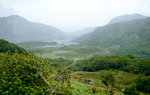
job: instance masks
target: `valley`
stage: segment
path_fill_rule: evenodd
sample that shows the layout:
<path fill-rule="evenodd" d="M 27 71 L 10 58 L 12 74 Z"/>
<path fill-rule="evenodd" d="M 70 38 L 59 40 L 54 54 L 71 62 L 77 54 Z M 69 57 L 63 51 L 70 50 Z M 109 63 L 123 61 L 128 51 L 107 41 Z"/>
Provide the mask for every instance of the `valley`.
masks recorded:
<path fill-rule="evenodd" d="M 12 16 L 0 18 L 0 33 L 5 35 L 0 35 L 0 78 L 0 94 L 5 95 L 13 94 L 14 95 L 22 94 L 29 95 L 27 94 L 38 95 L 149 95 L 150 93 L 150 35 L 150 18 L 137 14 L 132 15 L 125 15 L 117 17 L 113 19 L 107 24 L 103 26 L 97 26 L 97 28 L 87 28 L 82 30 L 82 33 L 71 35 L 67 34 L 56 28 L 48 25 L 32 22 L 29 21 L 19 16 Z"/>

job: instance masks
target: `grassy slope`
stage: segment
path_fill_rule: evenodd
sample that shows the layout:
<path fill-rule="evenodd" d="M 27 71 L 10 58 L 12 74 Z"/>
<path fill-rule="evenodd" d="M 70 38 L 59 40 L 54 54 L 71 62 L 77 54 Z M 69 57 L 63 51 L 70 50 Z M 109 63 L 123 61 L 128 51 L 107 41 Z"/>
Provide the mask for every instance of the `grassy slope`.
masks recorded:
<path fill-rule="evenodd" d="M 114 53 L 122 55 L 128 53 L 134 54 L 138 56 L 139 57 L 144 57 L 148 56 L 149 58 L 150 50 L 149 51 L 150 43 L 150 23 L 150 18 L 145 18 L 147 19 L 135 20 L 131 21 L 123 22 L 107 25 L 106 25 L 102 27 L 97 28 L 95 31 L 88 34 L 86 34 L 82 36 L 77 39 L 76 40 L 76 41 L 82 43 L 80 44 L 93 45 L 98 45 L 105 48 L 112 48 L 113 52 Z"/>
<path fill-rule="evenodd" d="M 131 74 L 133 73 L 128 73 L 120 71 L 114 70 L 99 70 L 101 71 L 93 72 L 84 72 L 82 71 L 78 72 L 74 72 L 72 75 L 72 87 L 74 88 L 73 93 L 77 93 L 73 95 L 103 95 L 107 93 L 105 85 L 101 82 L 102 78 L 102 74 L 103 75 L 106 73 L 110 72 L 114 74 L 115 74 L 115 78 L 118 80 L 115 82 L 116 87 L 118 87 L 118 89 L 124 88 L 125 87 L 131 84 L 135 79 L 139 77 L 139 75 Z M 120 90 L 116 90 L 115 93 L 115 95 L 119 95 L 123 92 Z M 95 87 L 88 83 L 89 80 L 96 84 L 96 87 Z M 93 88 L 96 88 L 97 92 L 95 94 L 91 92 Z M 141 93 L 141 95 L 146 95 L 142 93 Z"/>

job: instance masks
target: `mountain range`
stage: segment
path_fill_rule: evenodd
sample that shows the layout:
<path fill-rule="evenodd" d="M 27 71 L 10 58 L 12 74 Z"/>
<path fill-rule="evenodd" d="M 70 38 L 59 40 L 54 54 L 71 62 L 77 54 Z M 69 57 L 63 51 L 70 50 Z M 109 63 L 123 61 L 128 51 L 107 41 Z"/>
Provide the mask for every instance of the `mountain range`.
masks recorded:
<path fill-rule="evenodd" d="M 85 28 L 84 28 L 78 31 L 73 32 L 72 34 L 79 36 L 81 36 L 81 35 L 89 33 L 95 30 L 97 27 L 87 27 Z"/>
<path fill-rule="evenodd" d="M 108 22 L 108 24 L 112 24 L 120 22 L 129 21 L 139 19 L 143 19 L 147 17 L 140 14 L 126 14 L 124 15 L 123 15 L 115 17 Z"/>
<path fill-rule="evenodd" d="M 104 26 L 99 27 L 94 31 L 90 33 L 83 35 L 76 39 L 75 41 L 80 43 L 81 44 L 91 45 L 100 46 L 104 48 L 110 48 L 111 52 L 115 54 L 119 54 L 122 55 L 127 53 L 134 54 L 140 57 L 142 56 L 143 57 L 148 55 L 149 57 L 150 55 L 150 49 L 149 51 L 150 45 L 150 17 L 146 17 L 148 18 L 142 18 L 124 21 L 116 22 L 117 23 L 108 24 Z"/>
<path fill-rule="evenodd" d="M 12 16 L 5 17 L 1 17 L 0 20 L 0 38 L 1 38 L 11 41 L 22 41 L 39 40 L 47 40 L 56 39 L 60 38 L 66 34 L 64 33 L 60 30 L 52 26 L 39 23 L 33 22 L 31 22 L 24 18 L 20 16 L 16 15 L 10 15 Z"/>

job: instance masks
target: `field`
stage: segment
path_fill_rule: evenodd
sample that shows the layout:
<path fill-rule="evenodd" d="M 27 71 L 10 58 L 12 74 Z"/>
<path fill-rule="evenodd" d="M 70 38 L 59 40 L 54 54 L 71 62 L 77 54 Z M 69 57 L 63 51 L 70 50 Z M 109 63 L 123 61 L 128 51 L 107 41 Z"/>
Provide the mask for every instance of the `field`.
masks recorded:
<path fill-rule="evenodd" d="M 87 58 L 95 56 L 102 56 L 110 54 L 108 53 L 110 52 L 106 49 L 102 49 L 101 47 L 95 46 L 78 45 L 77 45 L 70 45 L 70 46 L 54 47 L 37 47 L 27 48 L 27 50 L 32 52 L 37 55 L 44 58 L 68 58 L 72 59 L 77 58 Z"/>

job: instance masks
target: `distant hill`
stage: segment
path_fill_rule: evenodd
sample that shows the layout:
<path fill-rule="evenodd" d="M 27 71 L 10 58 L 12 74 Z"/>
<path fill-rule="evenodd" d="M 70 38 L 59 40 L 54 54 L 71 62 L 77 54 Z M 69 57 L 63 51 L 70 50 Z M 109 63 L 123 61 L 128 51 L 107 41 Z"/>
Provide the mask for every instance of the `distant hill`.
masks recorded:
<path fill-rule="evenodd" d="M 20 46 L 24 48 L 35 47 L 39 47 L 49 45 L 57 45 L 57 42 L 49 42 L 35 41 L 24 41 L 26 42 L 16 43 L 19 47 Z"/>
<path fill-rule="evenodd" d="M 106 48 L 111 48 L 111 50 L 114 54 L 118 54 L 123 55 L 121 54 L 129 53 L 134 54 L 140 57 L 145 57 L 149 56 L 150 57 L 150 22 L 150 18 L 148 17 L 149 18 L 135 20 L 110 24 L 97 28 L 95 31 L 81 36 L 77 39 L 75 40 L 81 44 L 92 45 L 97 45 Z"/>
<path fill-rule="evenodd" d="M 94 31 L 97 27 L 87 27 L 85 28 L 84 28 L 78 31 L 74 32 L 75 35 L 80 35 L 78 36 L 89 33 Z"/>
<path fill-rule="evenodd" d="M 125 21 L 129 21 L 137 19 L 143 19 L 147 17 L 139 14 L 126 14 L 124 15 L 118 16 L 110 20 L 108 24 L 111 24 Z"/>
<path fill-rule="evenodd" d="M 35 40 L 47 40 L 61 38 L 64 34 L 63 32 L 56 28 L 52 26 L 39 23 L 31 22 L 20 16 L 14 15 L 6 17 L 1 17 L 0 20 L 0 38 L 6 39 L 10 41 L 24 41 L 28 40 L 26 41 Z"/>
<path fill-rule="evenodd" d="M 16 50 L 18 53 L 27 53 L 26 50 L 14 44 L 2 39 L 0 39 L 0 54 L 2 52 L 3 53 L 9 51 L 12 53 L 15 53 Z"/>

